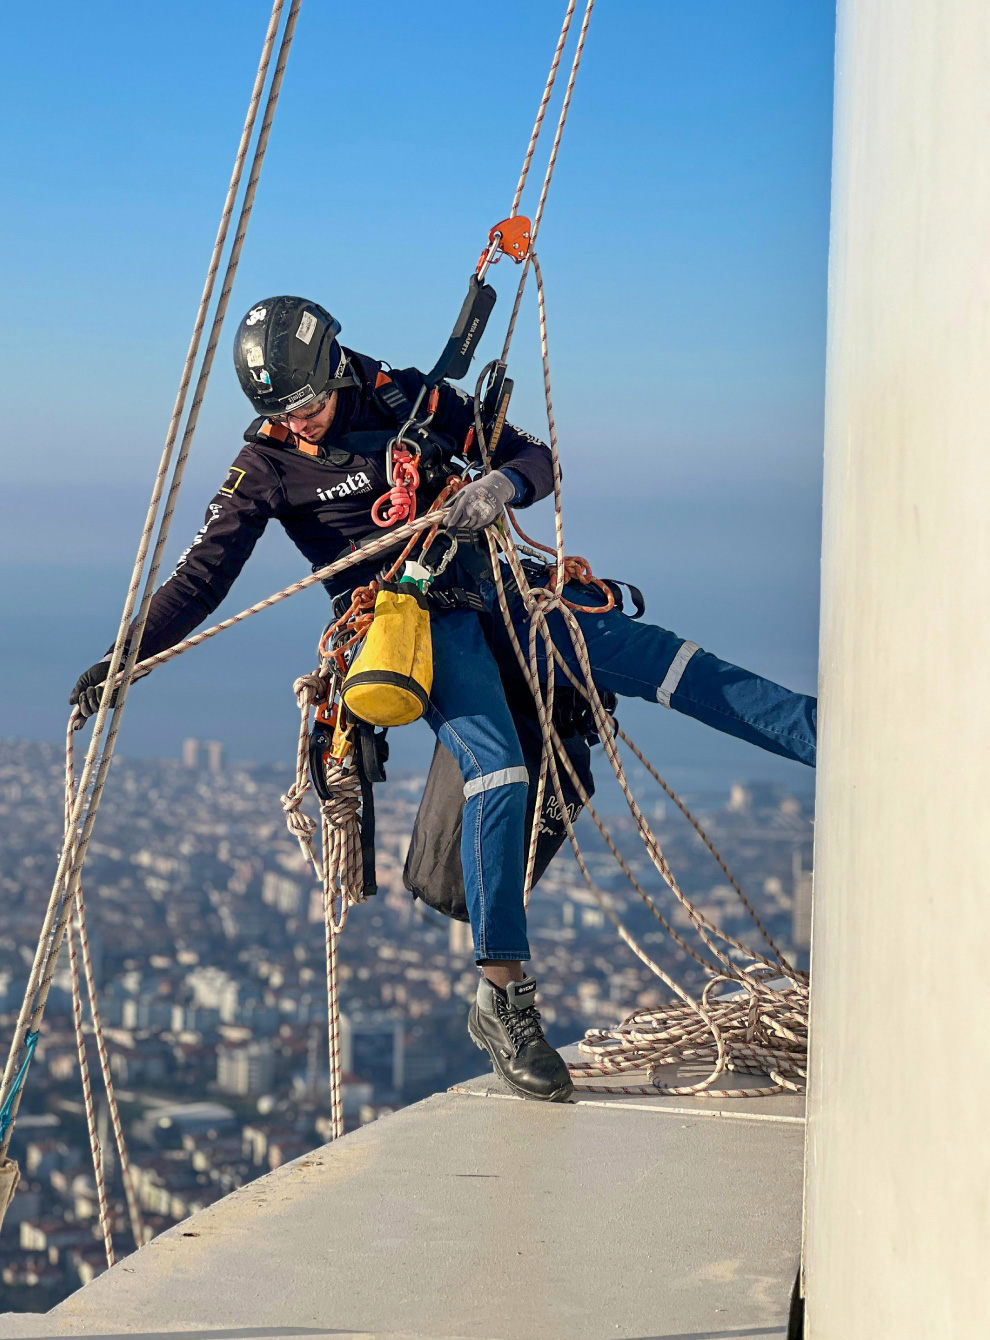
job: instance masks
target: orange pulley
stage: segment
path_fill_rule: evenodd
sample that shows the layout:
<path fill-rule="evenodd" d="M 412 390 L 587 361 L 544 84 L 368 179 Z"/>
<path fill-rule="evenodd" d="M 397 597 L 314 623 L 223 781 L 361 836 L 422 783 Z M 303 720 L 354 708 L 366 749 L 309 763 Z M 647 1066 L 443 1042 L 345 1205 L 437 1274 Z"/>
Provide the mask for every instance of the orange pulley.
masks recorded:
<path fill-rule="evenodd" d="M 480 273 L 490 265 L 496 263 L 504 254 L 519 264 L 526 258 L 530 250 L 532 225 L 530 219 L 521 215 L 515 215 L 494 225 L 489 234 L 489 244 L 479 259 L 476 273 Z"/>

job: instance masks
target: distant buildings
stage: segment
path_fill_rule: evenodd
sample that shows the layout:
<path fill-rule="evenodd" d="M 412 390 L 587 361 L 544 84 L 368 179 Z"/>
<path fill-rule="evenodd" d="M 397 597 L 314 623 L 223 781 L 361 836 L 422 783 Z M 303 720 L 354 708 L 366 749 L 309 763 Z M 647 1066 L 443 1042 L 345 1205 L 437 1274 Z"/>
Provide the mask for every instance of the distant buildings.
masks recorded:
<path fill-rule="evenodd" d="M 471 955 L 473 948 L 472 932 L 469 923 L 451 919 L 449 926 L 448 946 L 452 958 L 466 958 Z"/>
<path fill-rule="evenodd" d="M 803 867 L 800 852 L 795 851 L 793 859 L 793 896 L 792 939 L 796 948 L 806 951 L 810 949 L 811 938 L 813 871 Z"/>
<path fill-rule="evenodd" d="M 402 1094 L 405 1081 L 405 1026 L 403 1018 L 395 1013 L 375 1012 L 367 1015 L 341 1014 L 341 1057 L 343 1070 L 371 1082 L 376 1091 L 383 1091 L 397 1096 Z"/>
<path fill-rule="evenodd" d="M 222 1046 L 217 1051 L 217 1087 L 224 1092 L 245 1097 L 258 1097 L 272 1091 L 275 1075 L 275 1057 L 272 1045 L 266 1041 L 254 1041 L 246 1043 Z"/>
<path fill-rule="evenodd" d="M 185 975 L 185 984 L 192 993 L 195 1004 L 211 1010 L 216 1010 L 220 1019 L 226 1023 L 236 1022 L 240 987 L 238 981 L 226 971 L 213 966 L 195 967 Z"/>
<path fill-rule="evenodd" d="M 185 1103 L 157 1103 L 150 1107 L 142 1119 L 142 1128 L 140 1132 L 150 1143 L 174 1144 L 184 1138 L 202 1138 L 214 1141 L 221 1135 L 236 1128 L 237 1120 L 233 1110 L 222 1103 L 210 1101 L 196 1101 Z"/>
<path fill-rule="evenodd" d="M 308 906 L 309 892 L 298 880 L 279 871 L 266 871 L 263 877 L 261 895 L 262 901 L 286 917 L 300 916 L 303 906 L 303 900 L 305 892 Z M 322 905 L 319 911 L 322 919 Z"/>
<path fill-rule="evenodd" d="M 224 763 L 224 750 L 221 741 L 202 741 L 191 737 L 183 740 L 181 754 L 183 765 L 191 769 L 203 768 L 213 774 L 223 773 Z"/>

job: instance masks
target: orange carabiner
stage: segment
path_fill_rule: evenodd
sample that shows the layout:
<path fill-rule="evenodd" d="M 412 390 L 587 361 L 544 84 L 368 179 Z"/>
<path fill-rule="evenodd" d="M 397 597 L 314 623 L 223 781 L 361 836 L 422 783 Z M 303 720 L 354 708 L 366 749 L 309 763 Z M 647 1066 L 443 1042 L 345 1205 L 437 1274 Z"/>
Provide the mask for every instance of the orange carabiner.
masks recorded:
<path fill-rule="evenodd" d="M 338 713 L 338 704 L 329 697 L 316 705 L 314 716 L 316 722 L 327 726 L 332 729 L 336 728 Z"/>
<path fill-rule="evenodd" d="M 377 499 L 371 510 L 371 518 L 375 525 L 382 528 L 387 528 L 401 521 L 412 521 L 416 514 L 416 491 L 419 485 L 418 457 L 402 448 L 393 447 L 393 485 L 390 490 Z"/>

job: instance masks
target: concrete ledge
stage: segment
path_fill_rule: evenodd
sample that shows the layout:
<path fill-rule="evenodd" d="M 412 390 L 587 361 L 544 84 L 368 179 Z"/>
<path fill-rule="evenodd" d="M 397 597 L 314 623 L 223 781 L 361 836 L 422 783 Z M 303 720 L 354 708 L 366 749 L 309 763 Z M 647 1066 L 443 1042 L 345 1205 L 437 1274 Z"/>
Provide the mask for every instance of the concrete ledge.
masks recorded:
<path fill-rule="evenodd" d="M 714 1094 L 701 1093 L 697 1095 L 624 1094 L 620 1087 L 649 1087 L 646 1072 L 630 1072 L 622 1076 L 587 1081 L 596 1091 L 585 1091 L 578 1082 L 572 1102 L 579 1105 L 605 1106 L 622 1111 L 643 1108 L 696 1117 L 718 1117 L 803 1124 L 805 1117 L 805 1094 L 780 1093 L 767 1097 L 732 1097 L 733 1092 L 753 1087 L 768 1087 L 773 1083 L 767 1075 L 742 1075 L 731 1073 L 720 1076 L 713 1086 Z M 487 1097 L 517 1097 L 492 1072 L 452 1087 L 452 1092 Z M 683 1086 L 699 1082 L 708 1076 L 711 1067 L 700 1064 L 677 1063 L 663 1067 L 662 1078 L 664 1083 L 672 1086 Z M 561 1053 L 571 1065 L 588 1059 L 575 1044 L 562 1049 Z M 612 1092 L 601 1092 L 612 1087 Z"/>
<path fill-rule="evenodd" d="M 314 1335 L 522 1340 L 587 1340 L 619 1335 L 642 1340 L 759 1340 L 785 1336 L 788 1295 L 799 1251 L 803 1129 L 799 1120 L 738 1121 L 695 1112 L 616 1099 L 551 1106 L 450 1092 L 404 1109 L 255 1181 L 166 1233 L 45 1315 L 0 1317 L 0 1337 L 174 1335 L 233 1340 Z"/>

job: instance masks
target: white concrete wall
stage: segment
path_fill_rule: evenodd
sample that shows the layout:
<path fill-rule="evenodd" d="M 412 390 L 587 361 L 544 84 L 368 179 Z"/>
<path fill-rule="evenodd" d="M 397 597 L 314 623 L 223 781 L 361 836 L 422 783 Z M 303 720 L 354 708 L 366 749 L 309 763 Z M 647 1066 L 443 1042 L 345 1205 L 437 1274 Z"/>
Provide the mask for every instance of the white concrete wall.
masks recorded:
<path fill-rule="evenodd" d="M 828 357 L 821 682 L 822 712 L 813 950 L 812 1054 L 806 1189 L 806 1281 L 810 1340 L 953 1340 L 990 1334 L 990 633 L 990 0 L 839 0 Z"/>

